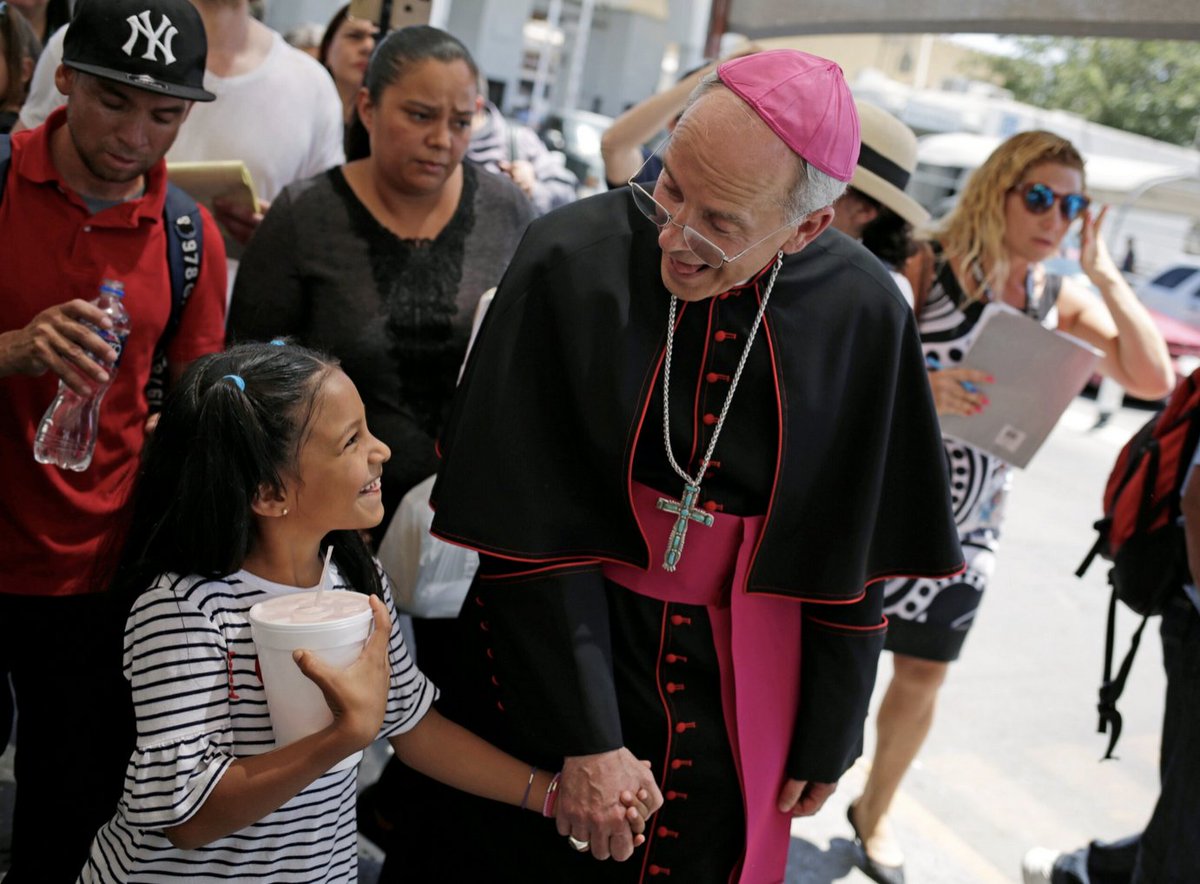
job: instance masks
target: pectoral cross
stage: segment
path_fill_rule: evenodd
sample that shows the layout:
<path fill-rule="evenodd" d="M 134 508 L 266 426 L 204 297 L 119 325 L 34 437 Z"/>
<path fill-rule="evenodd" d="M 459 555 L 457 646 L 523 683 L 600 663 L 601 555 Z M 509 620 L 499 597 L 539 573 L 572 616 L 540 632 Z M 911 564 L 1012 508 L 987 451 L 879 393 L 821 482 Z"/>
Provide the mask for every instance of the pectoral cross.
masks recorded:
<path fill-rule="evenodd" d="M 706 527 L 711 527 L 715 521 L 713 515 L 695 506 L 696 500 L 700 490 L 699 486 L 688 483 L 685 487 L 680 501 L 675 501 L 668 498 L 659 498 L 656 503 L 657 509 L 678 515 L 670 534 L 663 562 L 663 568 L 669 572 L 674 572 L 681 558 L 689 520 L 696 522 Z"/>

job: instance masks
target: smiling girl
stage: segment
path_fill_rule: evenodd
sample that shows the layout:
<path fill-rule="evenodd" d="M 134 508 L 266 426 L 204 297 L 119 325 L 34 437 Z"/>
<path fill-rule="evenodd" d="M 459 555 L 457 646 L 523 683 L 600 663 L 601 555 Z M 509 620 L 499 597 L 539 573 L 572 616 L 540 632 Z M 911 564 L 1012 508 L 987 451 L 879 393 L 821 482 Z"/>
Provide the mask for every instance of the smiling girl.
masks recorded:
<path fill-rule="evenodd" d="M 196 361 L 167 400 L 158 427 L 147 443 L 134 495 L 134 513 L 114 583 L 115 596 L 129 606 L 123 661 L 136 712 L 138 736 L 117 813 L 98 833 L 81 881 L 131 882 L 187 876 L 194 880 L 356 881 L 355 790 L 357 766 L 329 770 L 378 738 L 387 738 L 401 760 L 427 775 L 481 796 L 541 812 L 551 791 L 552 775 L 514 759 L 440 716 L 431 706 L 437 690 L 412 663 L 398 628 L 387 577 L 372 559 L 359 532 L 375 526 L 383 516 L 379 479 L 390 449 L 370 432 L 356 388 L 335 363 L 301 347 L 249 343 Z M 321 688 L 334 719 L 326 728 L 279 748 L 275 744 L 248 619 L 249 608 L 258 602 L 316 587 L 322 571 L 321 550 L 333 546 L 332 590 L 369 594 L 375 628 L 360 657 L 346 670 L 334 671 L 309 652 L 295 652 L 298 668 Z M 630 809 L 631 828 L 642 831 L 642 818 Z"/>

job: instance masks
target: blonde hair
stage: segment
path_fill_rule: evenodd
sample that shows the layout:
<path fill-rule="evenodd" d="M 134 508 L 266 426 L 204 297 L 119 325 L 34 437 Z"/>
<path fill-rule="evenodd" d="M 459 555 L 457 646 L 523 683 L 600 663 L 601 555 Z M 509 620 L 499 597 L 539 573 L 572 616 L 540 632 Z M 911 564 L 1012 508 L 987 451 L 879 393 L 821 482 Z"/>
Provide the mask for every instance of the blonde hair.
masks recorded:
<path fill-rule="evenodd" d="M 1001 291 L 1009 271 L 1008 255 L 1004 247 L 1005 225 L 1005 204 L 1008 192 L 1020 183 L 1029 169 L 1044 163 L 1055 163 L 1084 172 L 1084 159 L 1070 141 L 1047 131 L 1035 130 L 1014 135 L 998 146 L 968 180 L 954 209 L 932 232 L 932 238 L 940 242 L 946 254 L 961 261 L 964 268 L 979 267 L 987 273 L 982 281 L 964 279 L 968 300 L 980 299 L 986 290 Z"/>

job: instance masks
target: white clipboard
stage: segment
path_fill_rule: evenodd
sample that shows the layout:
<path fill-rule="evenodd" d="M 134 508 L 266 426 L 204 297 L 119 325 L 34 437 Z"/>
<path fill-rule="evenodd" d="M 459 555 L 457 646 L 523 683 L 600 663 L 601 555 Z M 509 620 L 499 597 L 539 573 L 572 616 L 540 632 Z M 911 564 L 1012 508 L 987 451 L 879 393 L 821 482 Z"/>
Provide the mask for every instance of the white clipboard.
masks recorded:
<path fill-rule="evenodd" d="M 177 162 L 167 163 L 168 179 L 212 211 L 213 201 L 218 198 L 228 199 L 240 207 L 256 213 L 259 209 L 258 201 L 250 173 L 244 162 L 237 160 L 229 161 Z"/>
<path fill-rule="evenodd" d="M 1047 328 L 1006 304 L 988 303 L 980 319 L 978 333 L 962 361 L 962 366 L 985 371 L 996 379 L 983 387 L 990 402 L 981 413 L 968 416 L 946 415 L 939 417 L 943 434 L 981 449 L 1016 467 L 1024 468 L 1046 439 L 1069 404 L 1082 391 L 1103 354 L 1080 339 Z"/>
<path fill-rule="evenodd" d="M 217 161 L 169 162 L 167 168 L 168 179 L 203 205 L 215 216 L 214 201 L 219 198 L 228 200 L 238 207 L 251 212 L 258 212 L 260 208 L 251 175 L 244 162 L 237 160 Z M 230 236 L 222 226 L 222 232 L 228 258 L 239 259 L 245 248 Z"/>

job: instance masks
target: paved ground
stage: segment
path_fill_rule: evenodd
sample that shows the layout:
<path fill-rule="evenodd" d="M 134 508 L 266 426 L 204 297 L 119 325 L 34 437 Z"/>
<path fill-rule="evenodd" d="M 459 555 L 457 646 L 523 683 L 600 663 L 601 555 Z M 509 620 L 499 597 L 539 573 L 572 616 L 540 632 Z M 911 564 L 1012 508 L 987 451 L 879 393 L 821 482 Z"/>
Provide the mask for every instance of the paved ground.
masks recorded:
<path fill-rule="evenodd" d="M 1158 737 L 1164 684 L 1155 620 L 1151 622 L 1120 707 L 1126 719 L 1117 761 L 1099 763 L 1107 738 L 1096 733 L 1095 701 L 1101 670 L 1108 595 L 1102 561 L 1081 582 L 1072 573 L 1095 538 L 1089 526 L 1099 515 L 1101 491 L 1116 452 L 1148 414 L 1124 408 L 1104 430 L 1093 431 L 1095 404 L 1078 399 L 1014 487 L 994 581 L 975 628 L 944 689 L 934 730 L 906 780 L 895 807 L 894 825 L 907 853 L 910 884 L 987 884 L 1020 881 L 1020 858 L 1032 844 L 1072 849 L 1093 837 L 1116 837 L 1140 830 L 1151 810 L 1157 790 Z M 860 792 L 874 740 L 869 721 L 868 754 L 849 772 L 821 815 L 795 824 L 787 884 L 868 881 L 853 865 L 853 848 L 844 808 Z M 877 704 L 891 667 L 885 654 L 875 698 Z M 1137 621 L 1125 610 L 1120 630 L 1126 637 Z"/>
<path fill-rule="evenodd" d="M 1126 722 L 1117 762 L 1098 763 L 1106 739 L 1095 733 L 1095 692 L 1100 675 L 1107 596 L 1103 567 L 1097 565 L 1083 582 L 1070 573 L 1094 540 L 1089 524 L 1098 516 L 1102 486 L 1117 450 L 1147 415 L 1126 408 L 1103 430 L 1091 431 L 1095 405 L 1081 399 L 1073 405 L 1051 439 L 1016 483 L 993 589 L 975 629 L 946 686 L 934 731 L 908 777 L 895 807 L 895 826 L 908 854 L 908 880 L 914 884 L 987 884 L 1019 881 L 1020 857 L 1033 844 L 1072 848 L 1094 836 L 1115 837 L 1140 829 L 1156 795 L 1157 738 L 1164 686 L 1157 636 L 1147 635 L 1121 706 Z M 868 754 L 847 776 L 820 816 L 795 823 L 787 884 L 868 881 L 854 866 L 845 808 L 862 787 L 874 735 L 868 732 Z M 6 864 L 12 794 L 11 753 L 0 757 L 0 877 Z M 378 870 L 378 854 L 364 844 L 360 882 L 373 882 Z M 879 673 L 881 687 L 891 673 L 886 658 Z M 1126 612 L 1121 629 L 1126 636 L 1135 623 Z"/>

